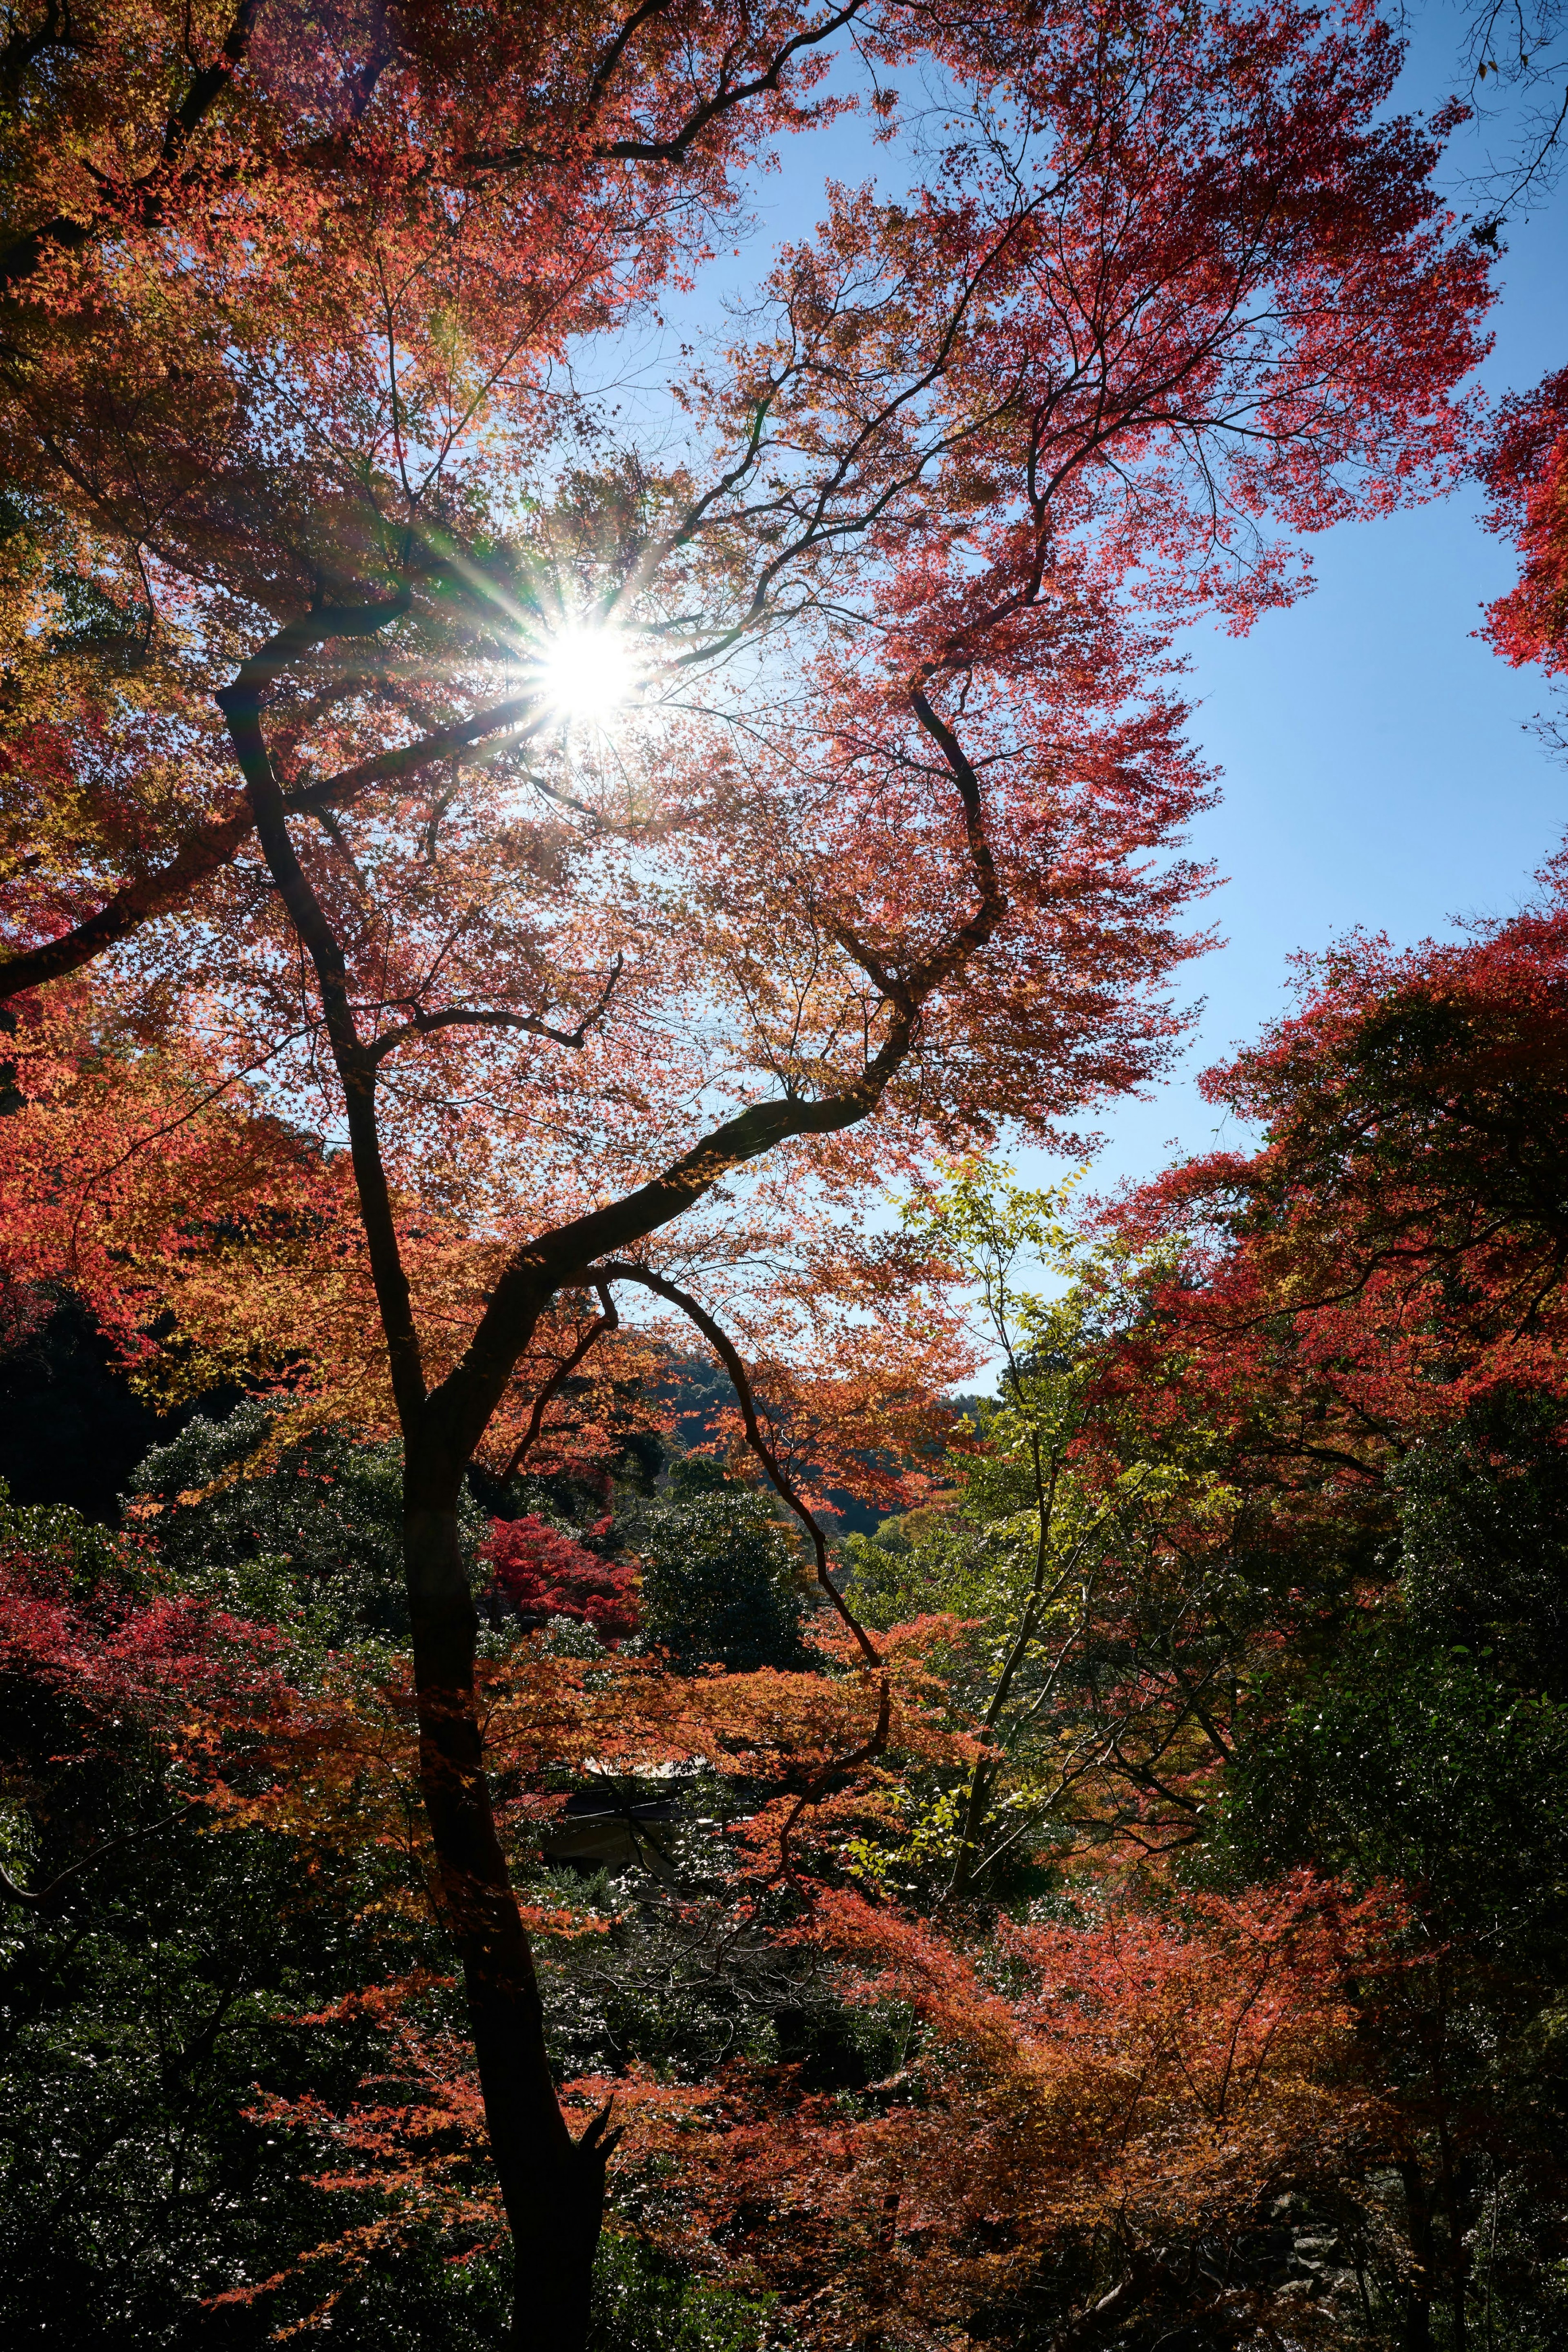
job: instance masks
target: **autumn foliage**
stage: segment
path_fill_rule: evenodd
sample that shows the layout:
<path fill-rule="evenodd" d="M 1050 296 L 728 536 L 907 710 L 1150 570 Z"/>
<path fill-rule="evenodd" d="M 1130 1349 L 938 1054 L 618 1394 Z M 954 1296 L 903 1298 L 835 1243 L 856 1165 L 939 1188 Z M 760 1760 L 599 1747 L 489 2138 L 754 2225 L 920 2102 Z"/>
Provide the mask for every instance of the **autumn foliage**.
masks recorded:
<path fill-rule="evenodd" d="M 1513 396 L 1503 404 L 1494 436 L 1481 465 L 1481 478 L 1495 501 L 1490 527 L 1516 541 L 1521 561 L 1519 584 L 1489 608 L 1486 634 L 1496 649 L 1514 666 L 1537 661 L 1552 675 L 1568 667 L 1568 369 L 1549 376 L 1529 394 Z"/>
<path fill-rule="evenodd" d="M 1252 2231 L 1283 2186 L 1331 2171 L 1375 2119 L 1355 2080 L 1351 1982 L 1385 1945 L 1385 1905 L 1346 1905 L 1338 1891 L 1301 1879 L 1241 1902 L 1201 1901 L 1166 1920 L 1111 1909 L 1094 1926 L 1006 1931 L 985 1969 L 946 1937 L 846 1895 L 823 1901 L 814 1928 L 847 1961 L 856 2000 L 898 2000 L 918 2021 L 914 2054 L 880 2115 L 848 2122 L 835 2102 L 793 2085 L 735 2083 L 680 2121 L 680 2141 L 657 2129 L 658 2106 L 633 2106 L 632 2147 L 682 2147 L 683 2170 L 695 2173 L 708 2241 L 684 2231 L 684 2252 L 735 2252 L 782 2284 L 822 2343 L 853 2344 L 880 2323 L 905 2340 L 931 2340 L 1027 2289 L 1050 2254 L 1108 2231 L 1125 2267 L 1116 2311 L 1124 2319 L 1160 2292 L 1173 2239 L 1209 2238 L 1222 2275 L 1226 2241 Z M 1205 2301 L 1205 2317 L 1243 2319 L 1251 2298 L 1222 2288 Z"/>
<path fill-rule="evenodd" d="M 591 1624 L 601 1636 L 611 1643 L 634 1631 L 637 1623 L 635 1563 L 609 1561 L 584 1545 L 530 1514 L 512 1521 L 494 1521 L 483 1552 L 497 1591 L 515 1606 L 526 1624 L 560 1616 Z M 604 1521 L 591 1532 L 602 1536 L 609 1524 Z"/>
<path fill-rule="evenodd" d="M 256 1723 L 284 1701 L 283 1645 L 272 1632 L 205 1606 L 187 1594 L 160 1590 L 154 1564 L 131 1548 L 115 1572 L 81 1580 L 69 1555 L 47 1543 L 17 1543 L 12 1528 L 0 1568 L 0 1668 L 14 1683 L 49 1695 L 78 1715 L 87 1737 L 104 1737 L 126 1724 L 172 1735 L 210 1725 Z"/>
<path fill-rule="evenodd" d="M 214 1719 L 214 1835 L 287 1851 L 353 1918 L 357 1962 L 323 1964 L 321 2034 L 388 2034 L 430 2087 L 332 2109 L 371 2115 L 362 2153 L 410 2115 L 411 2171 L 373 2180 L 478 2262 L 498 2198 L 514 2271 L 509 2340 L 522 2352 L 582 2352 L 616 2125 L 562 2090 L 546 1979 L 580 1937 L 548 1831 L 610 1773 L 632 1835 L 706 1774 L 723 1815 L 706 1847 L 744 1929 L 745 2127 L 689 2141 L 711 2166 L 713 2247 L 746 2246 L 766 2164 L 841 2265 L 822 2340 L 893 2326 L 870 2282 L 946 2231 L 909 2308 L 939 2337 L 1044 2259 L 1049 2227 L 1095 2235 L 1116 2212 L 1128 2298 L 1167 2292 L 1151 2246 L 1189 2197 L 1215 2230 L 1294 2168 L 1315 2179 L 1359 2094 L 1326 2121 L 1321 2090 L 1343 2057 L 1342 1969 L 1362 1929 L 1336 1877 L 1294 1879 L 1249 1910 L 1175 1902 L 1156 1864 L 1197 1836 L 1243 1685 L 1186 1574 L 1228 1508 L 1228 1465 L 1182 1463 L 1191 1512 L 1113 1514 L 1123 1543 L 1082 1611 L 1075 1712 L 1047 1806 L 1071 1852 L 1134 1848 L 1155 1875 L 982 1958 L 969 1920 L 922 1927 L 895 1899 L 896 1871 L 925 1869 L 981 1761 L 965 1674 L 1005 1636 L 940 1594 L 872 1629 L 835 1574 L 817 1505 L 954 1506 L 938 1400 L 973 1364 L 961 1278 L 941 1248 L 883 1231 L 888 1185 L 917 1192 L 1004 1134 L 1060 1147 L 1098 1104 L 1156 1076 L 1185 1026 L 1175 994 L 1212 876 L 1185 853 L 1215 782 L 1187 743 L 1175 635 L 1199 614 L 1244 628 L 1307 585 L 1307 535 L 1436 493 L 1469 464 L 1488 264 L 1435 189 L 1452 109 L 1428 122 L 1390 111 L 1401 52 L 1360 1 L 1319 8 L 882 4 L 55 5 L 7 37 L 0 141 L 0 1262 L 16 1328 L 68 1286 L 152 1395 L 185 1405 L 226 1382 L 266 1398 L 270 1434 L 224 1475 L 265 1477 L 308 1430 L 348 1429 L 401 1445 L 407 1658 L 297 1654 L 270 1727 Z M 550 1516 L 661 1437 L 658 1376 L 670 1330 L 694 1331 L 725 1368 L 735 1413 L 713 1431 L 800 1528 L 821 1607 L 816 1671 L 675 1676 L 635 1646 L 632 1573 Z M 750 299 L 694 336 L 649 416 L 606 384 L 735 250 L 752 174 L 831 121 L 903 144 L 898 196 L 825 187 L 820 218 L 754 271 Z M 1176 1311 L 1217 1328 L 1275 1281 L 1280 1255 L 1224 1246 L 1186 1264 L 1193 1297 L 1172 1307 L 1178 1185 L 1139 1212 L 1149 1310 L 1103 1370 L 1122 1400 L 1061 1453 L 1091 1496 L 1142 1399 L 1161 1444 L 1204 1383 L 1162 1358 Z M 850 2009 L 904 2004 L 928 2046 L 885 2110 L 841 2120 L 766 2088 L 797 1967 Z M 1412 1394 L 1431 1369 L 1427 1300 L 1450 1241 L 1419 1160 L 1356 1201 Z M 1279 1367 L 1249 1339 L 1208 1377 L 1205 1427 L 1273 1410 Z M 1542 1347 L 1549 1295 L 1491 1267 L 1496 1349 Z M 1310 1171 L 1285 1174 L 1288 1280 L 1327 1278 Z M 475 1482 L 555 1481 L 512 1496 L 476 1568 L 465 1533 Z M 18 1599 L 35 1674 L 74 1639 L 67 1604 Z M 146 1641 L 230 1638 L 196 1601 L 149 1602 Z M 904 2227 L 886 2167 L 919 2161 L 949 2216 Z M 1512 983 L 1466 966 L 1479 1036 Z M 1084 2132 L 1114 2124 L 1124 2164 L 1084 2171 Z"/>
<path fill-rule="evenodd" d="M 706 1832 L 737 1927 L 788 1969 L 825 1971 L 851 2012 L 896 2019 L 901 2058 L 867 2107 L 814 2088 L 808 2067 L 736 2061 L 705 2082 L 635 2066 L 567 2082 L 562 2097 L 584 2120 L 609 2096 L 624 2128 L 618 2194 L 664 2252 L 714 2280 L 777 2292 L 823 2344 L 854 2344 L 881 2324 L 900 2341 L 931 2342 L 1027 2288 L 1042 2263 L 1110 2233 L 1127 2313 L 1184 2292 L 1172 2242 L 1201 2236 L 1216 2266 L 1203 2306 L 1235 2319 L 1268 2307 L 1261 2283 L 1225 2270 L 1266 2227 L 1271 2200 L 1334 2174 L 1391 2126 L 1357 2056 L 1357 2005 L 1393 1970 L 1406 1916 L 1396 1896 L 1377 1886 L 1360 1895 L 1301 1871 L 1241 1895 L 1172 1895 L 1152 1906 L 1106 1884 L 1072 1924 L 1008 1926 L 991 1942 L 860 1892 L 841 1863 L 911 1770 L 961 1763 L 972 1743 L 942 1725 L 939 1620 L 889 1641 L 894 1697 L 886 1747 L 852 1769 L 867 1696 L 853 1681 L 769 1675 L 675 1680 L 646 1660 L 596 1665 L 528 1647 L 486 1682 L 498 1770 L 528 1768 L 511 1818 L 513 1837 L 546 1837 L 561 1802 L 533 1792 L 574 1759 L 603 1775 L 713 1761 L 753 1794 L 746 1819 Z M 434 2223 L 461 2242 L 488 2243 L 501 2221 L 482 2163 L 482 2105 L 432 1979 L 417 1974 L 367 1988 L 300 2022 L 324 2029 L 354 2016 L 380 2036 L 379 2066 L 353 2102 L 269 2098 L 257 2119 L 299 2137 L 323 2193 L 378 2191 L 377 2215 L 310 2250 L 302 2266 L 225 2299 L 247 2304 L 304 2281 L 324 2312 L 364 2263 Z M 253 1797 L 225 1799 L 227 1833 L 261 1820 L 289 1830 L 335 1874 L 366 1839 L 399 1848 L 413 1762 L 399 1747 L 408 1695 L 344 1680 L 289 1717 L 268 1748 L 277 1777 Z M 529 1911 L 546 1951 L 565 1954 L 619 1938 L 616 1914 L 580 1899 Z M 701 1937 L 704 1897 L 672 1887 L 665 1907 Z M 792 1788 L 813 1796 L 802 1835 L 789 1844 L 801 1811 Z"/>
<path fill-rule="evenodd" d="M 1302 974 L 1300 1007 L 1245 1055 L 1204 1078 L 1207 1097 L 1264 1134 L 1257 1151 L 1212 1154 L 1179 1166 L 1116 1215 L 1139 1247 L 1169 1236 L 1179 1255 L 1153 1276 L 1159 1307 L 1134 1346 L 1171 1375 L 1170 1397 L 1198 1394 L 1262 1479 L 1377 1481 L 1395 1450 L 1498 1392 L 1523 1387 L 1560 1397 L 1563 1364 L 1563 1285 L 1568 1264 L 1557 1181 L 1568 1096 L 1568 924 L 1561 865 L 1552 866 L 1537 905 L 1458 941 L 1396 952 L 1378 939 L 1352 939 Z"/>

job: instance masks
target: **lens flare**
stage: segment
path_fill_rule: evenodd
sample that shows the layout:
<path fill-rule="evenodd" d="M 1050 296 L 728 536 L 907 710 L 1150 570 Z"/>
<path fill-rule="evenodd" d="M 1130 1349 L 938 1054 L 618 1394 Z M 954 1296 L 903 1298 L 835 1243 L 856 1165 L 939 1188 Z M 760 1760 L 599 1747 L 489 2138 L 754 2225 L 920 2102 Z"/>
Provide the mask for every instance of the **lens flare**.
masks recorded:
<path fill-rule="evenodd" d="M 543 695 L 552 710 L 563 720 L 602 729 L 635 697 L 643 679 L 633 648 L 624 633 L 611 627 L 566 623 L 549 640 L 541 650 L 538 672 Z"/>

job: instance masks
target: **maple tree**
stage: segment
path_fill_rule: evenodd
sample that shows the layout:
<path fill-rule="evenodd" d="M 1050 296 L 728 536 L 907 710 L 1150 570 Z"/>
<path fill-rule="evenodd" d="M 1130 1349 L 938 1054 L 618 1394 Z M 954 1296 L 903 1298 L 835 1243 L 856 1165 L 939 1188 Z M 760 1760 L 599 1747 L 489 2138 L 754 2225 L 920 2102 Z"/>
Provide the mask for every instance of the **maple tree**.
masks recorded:
<path fill-rule="evenodd" d="M 1442 131 L 1382 117 L 1398 46 L 1363 11 L 732 9 L 461 12 L 294 13 L 246 3 L 232 17 L 149 8 L 107 48 L 97 17 L 49 14 L 11 47 L 3 437 L 9 492 L 6 788 L 10 1116 L 0 1124 L 23 1214 L 13 1279 L 66 1267 L 137 1349 L 167 1311 L 187 1378 L 224 1364 L 291 1377 L 298 1411 L 399 1432 L 422 1786 L 517 2265 L 516 2341 L 580 2343 L 608 2153 L 603 2119 L 571 2137 L 549 2068 L 535 1968 L 486 1785 L 458 1492 L 476 1451 L 508 1461 L 581 1363 L 631 1346 L 612 1300 L 635 1287 L 693 1317 L 741 1378 L 746 1433 L 784 1500 L 815 1526 L 791 1454 L 864 1475 L 863 1403 L 909 1418 L 913 1365 L 954 1361 L 953 1323 L 908 1254 L 836 1248 L 834 1218 L 939 1140 L 1054 1131 L 1083 1104 L 1149 1074 L 1178 1028 L 1162 991 L 1196 942 L 1179 919 L 1206 878 L 1167 854 L 1207 789 L 1160 682 L 1172 625 L 1216 605 L 1239 625 L 1301 584 L 1282 536 L 1440 488 L 1462 460 L 1484 267 L 1449 231 L 1428 186 Z M 835 189 L 821 229 L 781 255 L 744 331 L 685 373 L 688 444 L 672 463 L 616 440 L 564 369 L 702 257 L 757 146 L 841 103 L 812 81 L 824 43 L 851 20 L 874 71 L 935 68 L 964 100 L 903 201 Z M 716 1308 L 766 1365 L 808 1329 L 841 1379 L 799 1383 L 766 1432 Z M 628 690 L 612 729 L 559 723 L 562 661 L 620 667 Z M 879 1645 L 852 1622 L 864 1748 L 891 1707 Z"/>
<path fill-rule="evenodd" d="M 1488 526 L 1515 538 L 1522 559 L 1520 583 L 1489 608 L 1486 634 L 1496 649 L 1514 666 L 1534 660 L 1552 675 L 1568 667 L 1568 371 L 1550 375 L 1530 394 L 1505 401 L 1480 467 L 1481 478 L 1495 500 Z"/>
<path fill-rule="evenodd" d="M 1179 1170 L 1136 1205 L 1115 1248 L 1073 1241 L 1054 1195 L 1032 1196 L 970 1164 L 910 1212 L 990 1278 L 992 1300 L 1029 1335 L 988 1440 L 953 1457 L 974 1535 L 1040 1538 L 1031 1425 L 1085 1491 L 1166 1457 L 1155 1539 L 1114 1563 L 1097 1619 L 1073 1610 L 1048 1730 L 1132 1732 L 1030 1818 L 1047 1861 L 1081 1857 L 1020 1930 L 990 1906 L 943 1909 L 956 1840 L 921 1834 L 936 1791 L 967 1792 L 991 1759 L 950 1617 L 885 1643 L 894 1693 L 883 1746 L 867 1755 L 860 1679 L 843 1645 L 829 1675 L 669 1676 L 656 1659 L 523 1644 L 479 1668 L 497 1823 L 537 1948 L 569 2116 L 586 2121 L 613 2088 L 625 2128 L 617 2202 L 645 2244 L 745 2312 L 766 2292 L 826 2342 L 930 2341 L 956 2329 L 1028 2343 L 1040 2305 L 1082 2336 L 1274 2324 L 1362 2341 L 1361 2303 L 1426 2345 L 1551 2267 L 1561 2091 L 1542 2034 L 1563 1949 L 1563 1479 L 1555 1292 L 1519 1328 L 1552 1267 L 1546 1168 L 1554 1147 L 1561 910 L 1546 905 L 1454 945 L 1396 957 L 1368 942 L 1333 958 L 1299 1014 L 1214 1084 L 1268 1091 L 1265 1148 Z M 357 2041 L 357 2085 L 327 2091 L 322 2061 L 253 2102 L 254 2128 L 297 2150 L 302 2187 L 339 2206 L 225 2294 L 225 2311 L 349 2320 L 365 2278 L 402 2275 L 424 2236 L 480 2264 L 501 2225 L 478 2089 L 438 1948 L 419 1937 L 426 1869 L 411 1687 L 381 1654 L 270 1694 L 263 1721 L 182 1662 L 127 1683 L 96 1613 L 29 1617 L 37 1570 L 22 1564 L 12 1672 L 182 1717 L 227 1834 L 297 1847 L 317 1906 L 361 1922 L 360 1977 L 290 2011 L 292 2035 Z M 671 1887 L 570 1889 L 538 1863 L 572 1785 L 629 1787 L 675 1764 L 697 1773 Z M 1167 1802 L 1179 1867 L 1117 1867 L 1159 1822 L 1123 1801 L 1140 1722 L 1192 1738 L 1207 1856 L 1186 1876 L 1195 1824 Z M 900 1603 L 937 1597 L 969 1612 L 984 1578 L 940 1588 L 925 1529 L 955 1513 L 950 1494 L 917 1512 Z M 1030 1299 L 1019 1253 L 1043 1245 L 1096 1278 L 1074 1299 Z M 1163 1660 L 1138 1623 L 1167 1622 L 1174 1594 L 1190 1628 Z M 1354 1488 L 1337 1447 L 1359 1438 Z"/>
<path fill-rule="evenodd" d="M 767 2275 L 796 2277 L 814 2332 L 823 2343 L 862 2342 L 868 2326 L 929 2342 L 981 2311 L 1003 2326 L 1051 2259 L 1087 2238 L 1105 2241 L 1113 2283 L 1066 2324 L 1105 2329 L 1177 2309 L 1193 2324 L 1243 2326 L 1270 2301 L 1232 2256 L 1284 2181 L 1301 2182 L 1373 2125 L 1373 2108 L 1354 2084 L 1347 1988 L 1384 1937 L 1381 1897 L 1357 1905 L 1305 1876 L 1239 1900 L 1200 1898 L 1163 1920 L 1110 1907 L 1099 1919 L 1003 1932 L 989 1972 L 946 1938 L 845 1897 L 824 1905 L 822 1932 L 849 1953 L 861 2000 L 902 1998 L 924 2028 L 900 2085 L 907 2098 L 846 2127 L 826 2100 L 802 2099 L 786 2121 L 768 2116 L 748 2132 L 742 2092 L 732 2124 L 703 2155 L 719 2180 L 718 2209 L 748 2196 L 756 2219 L 747 2250 Z M 1206 2243 L 1204 2273 L 1184 2276 L 1172 2240 Z"/>
<path fill-rule="evenodd" d="M 577 1540 L 530 1514 L 514 1521 L 496 1521 L 483 1550 L 497 1590 L 516 1606 L 527 1622 L 559 1615 L 588 1622 L 604 1638 L 611 1639 L 633 1632 L 638 1621 L 633 1568 L 607 1561 Z"/>
<path fill-rule="evenodd" d="M 1565 875 L 1559 861 L 1542 873 L 1541 899 L 1515 917 L 1476 927 L 1470 938 L 1398 952 L 1379 938 L 1354 938 L 1301 971 L 1301 1004 L 1251 1049 L 1202 1080 L 1208 1096 L 1264 1131 L 1260 1150 L 1211 1154 L 1177 1166 L 1117 1216 L 1129 1244 L 1179 1234 L 1181 1252 L 1154 1276 L 1159 1305 L 1136 1345 L 1169 1367 L 1190 1342 L 1192 1380 L 1206 1391 L 1206 1413 L 1252 1454 L 1260 1476 L 1291 1481 L 1292 1463 L 1368 1487 L 1421 1433 L 1447 1428 L 1474 1402 L 1512 1389 L 1560 1391 L 1564 1244 L 1555 1178 L 1562 1147 Z"/>

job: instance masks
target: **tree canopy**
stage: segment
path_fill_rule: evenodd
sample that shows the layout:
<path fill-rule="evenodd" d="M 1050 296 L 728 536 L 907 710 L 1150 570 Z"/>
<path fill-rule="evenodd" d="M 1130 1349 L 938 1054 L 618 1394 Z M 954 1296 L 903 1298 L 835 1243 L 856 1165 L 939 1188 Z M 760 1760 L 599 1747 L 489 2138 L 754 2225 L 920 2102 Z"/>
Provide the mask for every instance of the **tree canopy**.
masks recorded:
<path fill-rule="evenodd" d="M 10 1904 L 25 1918 L 23 2011 L 44 2080 L 76 2064 L 83 2008 L 165 2016 L 136 1889 L 146 1840 L 180 1956 L 148 2121 L 135 2027 L 105 2105 L 111 2150 L 138 2147 L 184 2316 L 131 2224 L 72 2241 L 99 2329 L 307 2326 L 577 2352 L 616 2309 L 623 2340 L 926 2344 L 1271 2323 L 1303 2278 L 1283 2213 L 1330 2217 L 1363 2306 L 1467 2324 L 1478 2201 L 1545 2145 L 1512 2089 L 1483 2133 L 1418 2074 L 1452 1981 L 1537 2031 L 1529 1971 L 1486 1903 L 1455 1922 L 1428 1892 L 1444 1807 L 1390 1761 L 1378 1834 L 1309 1759 L 1407 1739 L 1451 1699 L 1477 1756 L 1555 1772 L 1555 1724 L 1519 1596 L 1554 1587 L 1558 901 L 1450 951 L 1350 943 L 1285 1024 L 1214 1086 L 1270 1127 L 1261 1150 L 1175 1171 L 1092 1239 L 987 1169 L 998 1142 L 1071 1146 L 1086 1114 L 1166 1066 L 1209 876 L 1184 843 L 1214 783 L 1186 739 L 1174 636 L 1204 613 L 1239 630 L 1302 592 L 1311 533 L 1444 490 L 1474 461 L 1489 257 L 1436 192 L 1454 108 L 1427 122 L 1391 110 L 1399 41 L 1363 5 L 747 5 L 60 6 L 7 20 L 0 191 L 0 968 L 6 1330 L 28 1341 L 66 1296 L 167 1414 L 112 1536 L 25 1509 L 6 1523 Z M 901 190 L 839 185 L 719 329 L 679 348 L 660 394 L 627 391 L 632 343 L 716 271 L 755 173 L 810 130 L 855 114 L 901 158 Z M 1515 658 L 1550 650 L 1557 445 L 1550 390 L 1507 416 L 1487 475 L 1526 567 L 1493 632 Z M 734 1403 L 690 1459 L 663 1390 L 674 1330 L 721 1366 Z M 100 2158 L 68 2150 L 20 2203 L 26 2325 L 47 2332 L 37 2252 Z M 216 1853 L 301 1938 L 261 1955 Z M 278 2226 L 220 2223 L 221 2184 L 267 2177 Z M 943 1401 L 998 1344 L 1007 1379 L 974 1424 Z M 902 1522 L 836 1557 L 835 1494 Z M 1522 1537 L 1459 1541 L 1491 1483 Z M 1279 1784 L 1303 1705 L 1333 1728 Z M 1032 1250 L 1067 1302 L 1016 1289 Z M 1516 1834 L 1549 1867 L 1551 1808 Z"/>

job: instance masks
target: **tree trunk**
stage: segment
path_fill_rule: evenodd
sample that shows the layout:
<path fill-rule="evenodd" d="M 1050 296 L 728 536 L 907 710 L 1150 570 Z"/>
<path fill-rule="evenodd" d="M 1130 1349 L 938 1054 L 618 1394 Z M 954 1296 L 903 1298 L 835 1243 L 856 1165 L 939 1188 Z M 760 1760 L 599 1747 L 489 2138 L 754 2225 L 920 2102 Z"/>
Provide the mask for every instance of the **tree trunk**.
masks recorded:
<path fill-rule="evenodd" d="M 1431 2352 L 1430 2315 L 1435 2266 L 1435 2251 L 1429 2198 L 1418 2162 L 1414 2158 L 1401 2159 L 1397 2168 L 1406 2194 L 1414 2275 L 1406 2295 L 1406 2352 Z"/>
<path fill-rule="evenodd" d="M 1468 2352 L 1468 2294 L 1470 2260 L 1466 2242 L 1469 2217 L 1475 2204 L 1472 2169 L 1461 2161 L 1457 2164 L 1447 2123 L 1440 2114 L 1438 2128 L 1444 2208 L 1448 2230 L 1453 2342 L 1457 2352 Z"/>
<path fill-rule="evenodd" d="M 411 1446 L 405 1489 L 404 1547 L 412 1622 L 421 1780 L 437 1861 L 439 1906 L 461 1960 L 489 2138 L 515 2251 L 513 2352 L 584 2352 L 591 2269 L 601 2221 L 610 2140 L 601 2117 L 574 2142 L 560 2109 L 548 2063 L 540 1999 L 529 1946 L 493 1821 L 473 1676 L 477 1618 L 461 1560 L 455 1506 L 463 1466 L 419 1462 Z"/>

